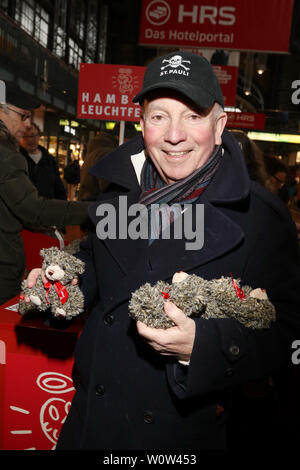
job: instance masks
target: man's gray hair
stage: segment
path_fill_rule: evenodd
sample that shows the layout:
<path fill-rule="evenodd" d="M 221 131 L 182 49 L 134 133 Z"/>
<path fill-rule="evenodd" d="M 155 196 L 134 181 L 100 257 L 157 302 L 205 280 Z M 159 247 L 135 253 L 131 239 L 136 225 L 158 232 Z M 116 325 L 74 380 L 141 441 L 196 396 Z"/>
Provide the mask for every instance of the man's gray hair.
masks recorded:
<path fill-rule="evenodd" d="M 220 114 L 224 112 L 224 110 L 222 106 L 217 102 L 215 102 L 214 105 L 214 115 L 216 120 Z"/>

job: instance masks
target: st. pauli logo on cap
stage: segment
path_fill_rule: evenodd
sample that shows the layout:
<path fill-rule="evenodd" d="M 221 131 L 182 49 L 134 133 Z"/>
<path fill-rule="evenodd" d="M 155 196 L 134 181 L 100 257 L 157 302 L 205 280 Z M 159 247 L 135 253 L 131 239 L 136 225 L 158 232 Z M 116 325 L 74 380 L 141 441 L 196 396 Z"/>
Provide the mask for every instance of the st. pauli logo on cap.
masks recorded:
<path fill-rule="evenodd" d="M 190 67 L 186 66 L 185 63 L 190 64 L 191 64 L 191 60 L 184 60 L 181 55 L 177 55 L 173 56 L 169 59 L 164 59 L 162 60 L 162 64 L 167 63 L 164 65 L 162 65 L 161 69 L 160 76 L 174 74 L 179 74 L 183 75 L 188 76 L 189 74 Z"/>

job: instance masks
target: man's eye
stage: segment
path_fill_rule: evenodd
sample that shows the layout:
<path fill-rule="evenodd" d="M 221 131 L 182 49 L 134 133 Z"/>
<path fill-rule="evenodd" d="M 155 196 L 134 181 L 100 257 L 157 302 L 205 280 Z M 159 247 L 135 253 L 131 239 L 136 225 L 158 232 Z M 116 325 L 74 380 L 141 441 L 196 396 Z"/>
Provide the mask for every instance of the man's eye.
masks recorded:
<path fill-rule="evenodd" d="M 197 114 L 193 114 L 189 116 L 190 120 L 195 121 L 197 121 L 201 119 L 201 116 Z"/>
<path fill-rule="evenodd" d="M 161 115 L 153 115 L 152 117 L 151 115 L 151 120 L 157 122 L 159 122 L 163 120 L 163 116 Z"/>

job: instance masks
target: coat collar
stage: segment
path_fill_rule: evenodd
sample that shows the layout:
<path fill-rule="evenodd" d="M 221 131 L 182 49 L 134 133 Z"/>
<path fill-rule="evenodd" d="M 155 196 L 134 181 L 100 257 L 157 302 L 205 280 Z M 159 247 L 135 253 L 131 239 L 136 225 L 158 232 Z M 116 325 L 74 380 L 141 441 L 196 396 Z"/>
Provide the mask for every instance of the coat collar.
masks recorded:
<path fill-rule="evenodd" d="M 95 165 L 90 168 L 89 173 L 93 176 L 106 179 L 106 180 L 130 190 L 137 190 L 139 186 L 135 172 L 130 157 L 140 152 L 144 149 L 144 144 L 142 135 L 138 135 L 138 136 L 125 143 L 98 161 Z"/>
<path fill-rule="evenodd" d="M 206 198 L 213 203 L 234 203 L 247 198 L 250 190 L 250 182 L 243 154 L 235 138 L 225 129 L 222 136 L 222 143 L 224 150 L 224 154 L 221 160 L 218 170 L 210 184 L 205 191 Z M 133 190 L 137 191 L 139 187 L 137 179 L 130 157 L 140 152 L 144 149 L 144 142 L 141 134 L 135 138 L 127 142 L 110 153 L 98 162 L 90 169 L 89 173 L 94 176 L 108 180 L 121 186 L 128 190 Z"/>
<path fill-rule="evenodd" d="M 225 129 L 222 136 L 222 145 L 224 149 L 224 154 L 222 158 L 218 169 L 211 182 L 205 191 L 205 196 L 210 202 L 219 204 L 226 203 L 235 203 L 247 198 L 250 192 L 250 180 L 243 153 L 236 140 L 229 131 Z"/>

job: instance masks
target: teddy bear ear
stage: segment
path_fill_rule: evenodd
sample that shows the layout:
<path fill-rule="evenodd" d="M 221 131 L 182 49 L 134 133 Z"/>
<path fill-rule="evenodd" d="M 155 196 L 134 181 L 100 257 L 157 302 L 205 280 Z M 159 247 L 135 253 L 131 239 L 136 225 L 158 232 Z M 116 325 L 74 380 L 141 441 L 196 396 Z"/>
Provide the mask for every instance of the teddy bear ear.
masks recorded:
<path fill-rule="evenodd" d="M 46 254 L 46 249 L 44 248 L 40 250 L 40 255 L 44 258 Z"/>

